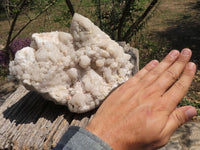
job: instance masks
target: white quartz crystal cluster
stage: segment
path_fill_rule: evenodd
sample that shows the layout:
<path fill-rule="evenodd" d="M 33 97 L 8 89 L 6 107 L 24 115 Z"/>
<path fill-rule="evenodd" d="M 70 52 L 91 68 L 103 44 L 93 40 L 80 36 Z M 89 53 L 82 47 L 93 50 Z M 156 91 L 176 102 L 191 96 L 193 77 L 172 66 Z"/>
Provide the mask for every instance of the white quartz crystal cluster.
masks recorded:
<path fill-rule="evenodd" d="M 111 91 L 111 90 L 130 78 L 133 66 L 129 60 L 131 56 L 125 53 L 122 47 L 103 32 L 88 19 L 78 14 L 75 14 L 71 22 L 70 33 L 60 32 L 36 33 L 32 35 L 32 41 L 30 47 L 26 47 L 17 52 L 14 61 L 10 61 L 9 68 L 11 77 L 17 78 L 27 89 L 39 92 L 46 98 L 60 104 L 68 106 L 69 110 L 73 112 L 80 113 L 93 109 L 99 105 Z"/>

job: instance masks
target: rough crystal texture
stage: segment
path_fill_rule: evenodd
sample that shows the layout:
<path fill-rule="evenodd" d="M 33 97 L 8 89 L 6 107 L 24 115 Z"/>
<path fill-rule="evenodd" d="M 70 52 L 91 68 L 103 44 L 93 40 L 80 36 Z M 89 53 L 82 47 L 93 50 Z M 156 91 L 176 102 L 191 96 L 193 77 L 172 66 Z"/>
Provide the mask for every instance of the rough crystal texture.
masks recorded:
<path fill-rule="evenodd" d="M 32 41 L 30 47 L 23 48 L 17 52 L 14 61 L 11 61 L 9 65 L 10 73 L 11 77 L 14 77 L 21 81 L 22 83 L 27 89 L 36 91 L 42 94 L 46 98 L 60 104 L 67 105 L 70 111 L 80 113 L 91 110 L 100 105 L 105 98 L 111 91 L 115 87 L 129 79 L 131 75 L 133 66 L 129 60 L 131 56 L 125 53 L 122 47 L 103 32 L 88 19 L 78 14 L 75 14 L 71 22 L 70 33 L 60 32 L 36 33 L 32 35 Z"/>

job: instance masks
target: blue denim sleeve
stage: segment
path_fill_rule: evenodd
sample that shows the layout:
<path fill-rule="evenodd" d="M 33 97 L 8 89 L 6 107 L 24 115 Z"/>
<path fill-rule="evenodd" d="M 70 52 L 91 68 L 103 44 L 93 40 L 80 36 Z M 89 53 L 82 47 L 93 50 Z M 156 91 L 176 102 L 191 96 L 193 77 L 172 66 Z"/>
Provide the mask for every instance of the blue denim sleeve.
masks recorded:
<path fill-rule="evenodd" d="M 98 137 L 87 130 L 80 127 L 74 126 L 70 126 L 68 130 L 63 136 L 57 145 L 54 149 L 55 150 L 112 150 L 112 148 L 106 143 Z"/>

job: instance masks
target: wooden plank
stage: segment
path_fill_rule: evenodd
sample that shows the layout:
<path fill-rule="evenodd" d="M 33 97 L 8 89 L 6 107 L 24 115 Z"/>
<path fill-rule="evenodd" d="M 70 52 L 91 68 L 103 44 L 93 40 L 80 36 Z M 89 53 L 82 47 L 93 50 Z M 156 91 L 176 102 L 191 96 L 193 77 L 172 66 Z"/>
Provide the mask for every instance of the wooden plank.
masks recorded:
<path fill-rule="evenodd" d="M 54 148 L 60 139 L 67 130 L 69 126 L 74 125 L 85 127 L 88 123 L 90 119 L 91 115 L 93 115 L 96 111 L 96 110 L 83 114 L 76 114 L 69 112 L 66 106 L 57 105 L 50 101 L 48 101 L 43 98 L 38 94 L 34 92 L 30 92 L 21 85 L 3 104 L 0 108 L 0 149 L 14 149 L 18 150 L 25 149 L 50 149 Z"/>

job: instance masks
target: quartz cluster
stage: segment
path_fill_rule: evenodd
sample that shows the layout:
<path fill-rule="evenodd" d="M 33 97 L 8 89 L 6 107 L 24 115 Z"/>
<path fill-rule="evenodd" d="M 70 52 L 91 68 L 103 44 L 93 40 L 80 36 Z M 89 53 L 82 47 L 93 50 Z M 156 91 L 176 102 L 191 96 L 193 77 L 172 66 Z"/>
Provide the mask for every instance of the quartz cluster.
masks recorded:
<path fill-rule="evenodd" d="M 10 77 L 16 78 L 29 90 L 37 91 L 38 92 L 47 99 L 51 100 L 57 103 L 68 106 L 70 111 L 78 113 L 82 113 L 91 110 L 100 105 L 107 95 L 116 87 L 130 78 L 132 72 L 133 64 L 130 63 L 130 55 L 125 53 L 122 47 L 116 42 L 110 39 L 110 37 L 102 31 L 88 19 L 78 14 L 75 14 L 72 20 L 70 28 L 70 33 L 54 31 L 56 32 L 36 33 L 32 34 L 32 41 L 30 47 L 26 47 L 20 50 L 16 53 L 14 61 L 11 61 L 9 65 Z"/>

